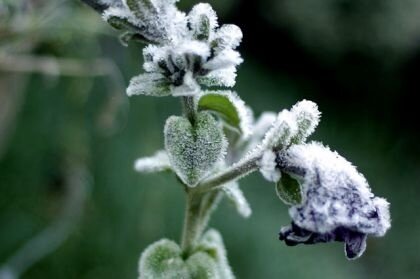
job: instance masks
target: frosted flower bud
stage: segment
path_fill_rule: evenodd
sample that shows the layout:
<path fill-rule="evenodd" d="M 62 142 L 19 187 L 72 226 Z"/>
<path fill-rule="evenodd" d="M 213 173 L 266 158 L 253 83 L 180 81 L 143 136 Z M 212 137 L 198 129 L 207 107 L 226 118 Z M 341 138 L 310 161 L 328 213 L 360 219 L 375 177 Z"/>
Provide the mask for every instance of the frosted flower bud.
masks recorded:
<path fill-rule="evenodd" d="M 321 242 L 340 241 L 345 243 L 346 256 L 350 259 L 354 259 L 360 256 L 366 248 L 366 235 L 383 236 L 390 227 L 390 221 L 389 204 L 385 199 L 376 197 L 372 193 L 364 176 L 358 172 L 354 166 L 337 153 L 318 143 L 294 145 L 278 154 L 277 163 L 279 168 L 293 176 L 299 180 L 302 188 L 302 203 L 290 207 L 289 214 L 292 219 L 292 226 L 281 228 L 280 239 L 285 241 L 287 245 L 310 244 Z"/>
<path fill-rule="evenodd" d="M 277 118 L 270 129 L 267 132 L 263 140 L 263 147 L 268 149 L 288 146 L 291 142 L 292 138 L 296 135 L 297 131 L 296 119 L 294 114 L 287 110 L 283 110 L 278 114 Z"/>
<path fill-rule="evenodd" d="M 297 143 L 302 143 L 306 141 L 307 137 L 313 133 L 318 125 L 320 120 L 321 113 L 319 112 L 317 104 L 310 101 L 304 100 L 299 102 L 292 107 L 291 112 L 295 115 L 298 127 L 298 131 L 295 137 L 294 141 Z"/>

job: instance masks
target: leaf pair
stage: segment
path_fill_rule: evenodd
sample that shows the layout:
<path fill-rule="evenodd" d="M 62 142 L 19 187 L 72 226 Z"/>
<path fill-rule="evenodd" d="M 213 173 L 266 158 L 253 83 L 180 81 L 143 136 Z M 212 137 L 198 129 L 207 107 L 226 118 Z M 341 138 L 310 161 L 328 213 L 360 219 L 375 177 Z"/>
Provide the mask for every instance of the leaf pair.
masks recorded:
<path fill-rule="evenodd" d="M 216 230 L 209 230 L 203 237 L 196 249 L 187 259 L 183 258 L 183 253 L 181 248 L 174 241 L 163 239 L 149 246 L 142 254 L 140 259 L 139 268 L 140 275 L 139 279 L 173 278 L 194 279 L 233 279 L 234 277 L 226 258 L 226 253 L 221 236 Z"/>

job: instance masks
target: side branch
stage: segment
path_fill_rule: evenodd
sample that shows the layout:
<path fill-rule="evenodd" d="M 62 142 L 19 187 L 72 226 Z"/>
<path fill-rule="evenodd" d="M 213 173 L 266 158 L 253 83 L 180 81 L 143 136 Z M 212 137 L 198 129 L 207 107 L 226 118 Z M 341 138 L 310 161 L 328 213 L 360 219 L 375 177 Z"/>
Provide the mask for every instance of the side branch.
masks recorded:
<path fill-rule="evenodd" d="M 214 176 L 207 179 L 202 182 L 195 188 L 197 192 L 205 192 L 215 190 L 221 187 L 225 184 L 233 180 L 241 178 L 254 171 L 258 169 L 258 162 L 261 158 L 261 154 L 258 153 L 245 160 L 237 163 L 230 167 L 226 170 Z"/>

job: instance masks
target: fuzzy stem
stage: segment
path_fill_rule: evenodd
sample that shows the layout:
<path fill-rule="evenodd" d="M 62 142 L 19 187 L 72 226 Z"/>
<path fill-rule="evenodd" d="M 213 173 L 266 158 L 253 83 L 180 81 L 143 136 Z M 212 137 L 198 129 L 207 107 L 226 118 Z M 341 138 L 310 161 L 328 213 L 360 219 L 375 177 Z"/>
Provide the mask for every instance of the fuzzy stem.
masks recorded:
<path fill-rule="evenodd" d="M 206 192 L 218 189 L 228 182 L 242 177 L 254 171 L 258 168 L 258 162 L 261 158 L 261 154 L 258 153 L 248 159 L 235 164 L 226 170 L 202 182 L 196 187 L 196 191 L 200 193 Z"/>
<path fill-rule="evenodd" d="M 191 253 L 198 241 L 201 234 L 203 230 L 202 220 L 200 212 L 201 210 L 203 199 L 203 195 L 192 192 L 187 190 L 187 199 L 185 215 L 184 220 L 184 225 L 182 234 L 181 245 L 183 251 L 186 257 Z"/>
<path fill-rule="evenodd" d="M 182 97 L 183 110 L 186 117 L 188 118 L 193 126 L 196 120 L 196 109 L 194 97 L 190 96 L 186 96 Z"/>

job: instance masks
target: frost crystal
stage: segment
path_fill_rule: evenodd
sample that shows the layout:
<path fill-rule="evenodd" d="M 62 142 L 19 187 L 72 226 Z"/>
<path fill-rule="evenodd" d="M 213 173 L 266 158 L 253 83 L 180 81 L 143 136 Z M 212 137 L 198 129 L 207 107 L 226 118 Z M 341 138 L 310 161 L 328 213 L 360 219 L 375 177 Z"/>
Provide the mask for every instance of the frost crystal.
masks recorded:
<path fill-rule="evenodd" d="M 148 173 L 153 172 L 157 172 L 171 169 L 169 159 L 165 151 L 161 150 L 156 152 L 153 156 L 149 157 L 140 158 L 135 161 L 134 167 L 136 171 L 141 172 Z"/>
<path fill-rule="evenodd" d="M 288 150 L 280 152 L 276 161 L 279 169 L 288 173 L 298 179 L 301 183 L 303 200 L 301 204 L 290 207 L 289 213 L 293 221 L 292 226 L 283 228 L 280 234 L 280 239 L 285 241 L 287 245 L 295 245 L 300 243 L 311 244 L 319 242 L 340 241 L 345 242 L 346 256 L 350 259 L 357 258 L 363 253 L 366 246 L 366 235 L 383 236 L 390 227 L 389 204 L 384 198 L 374 197 L 364 176 L 358 172 L 354 166 L 338 154 L 318 143 L 309 144 L 293 145 Z"/>

